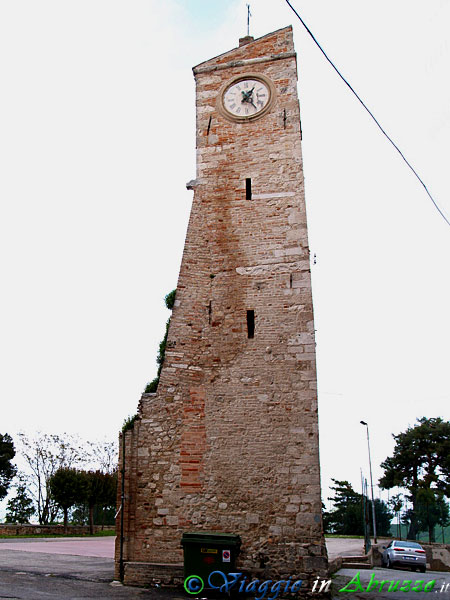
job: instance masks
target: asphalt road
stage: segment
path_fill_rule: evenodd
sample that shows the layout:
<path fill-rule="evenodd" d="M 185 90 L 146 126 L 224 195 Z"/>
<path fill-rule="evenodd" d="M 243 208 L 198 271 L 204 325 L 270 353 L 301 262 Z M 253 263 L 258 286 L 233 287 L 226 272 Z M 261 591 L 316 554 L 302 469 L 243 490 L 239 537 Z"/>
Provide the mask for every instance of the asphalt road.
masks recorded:
<path fill-rule="evenodd" d="M 120 599 L 137 598 L 157 600 L 187 600 L 184 592 L 172 589 L 156 588 L 149 589 L 128 587 L 112 582 L 114 564 L 112 556 L 113 539 L 93 538 L 71 539 L 10 540 L 0 540 L 0 599 L 38 600 L 42 599 L 63 600 L 82 599 L 86 600 L 102 598 Z M 372 570 L 342 569 L 333 577 L 331 590 L 333 600 L 415 599 L 450 600 L 450 573 L 427 572 L 423 574 L 401 569 L 376 569 Z M 407 586 L 420 588 L 419 580 L 423 580 L 424 584 L 435 579 L 435 583 L 432 592 L 402 591 L 387 592 L 378 590 L 382 580 L 399 581 L 398 588 Z M 376 586 L 372 580 L 372 589 L 367 589 L 372 578 L 378 581 Z M 270 598 L 272 594 L 267 594 L 265 598 Z M 201 597 L 207 599 L 208 594 Z M 404 582 L 410 580 L 410 585 Z M 389 587 L 387 582 L 383 587 Z"/>
<path fill-rule="evenodd" d="M 115 536 L 105 536 L 107 537 L 81 538 L 29 538 L 25 539 L 21 538 L 4 538 L 0 539 L 0 549 L 10 549 L 36 553 L 45 552 L 43 553 L 74 555 L 83 556 L 105 558 L 114 558 L 114 552 Z"/>
<path fill-rule="evenodd" d="M 408 569 L 394 569 L 376 568 L 371 570 L 341 569 L 333 579 L 333 600 L 354 598 L 360 600 L 389 599 L 394 600 L 407 599 L 422 600 L 426 599 L 441 600 L 450 600 L 450 573 L 434 572 L 419 573 L 413 572 Z M 427 592 L 415 591 L 411 588 L 420 589 L 433 580 L 435 580 L 432 590 Z M 388 592 L 389 582 L 395 582 L 391 585 L 395 586 L 398 580 L 397 590 Z M 379 592 L 382 580 L 387 581 Z M 368 588 L 372 578 L 372 587 Z M 399 591 L 402 586 L 406 591 Z M 423 583 L 418 583 L 420 579 Z M 407 591 L 409 586 L 411 590 Z M 447 590 L 444 588 L 448 585 Z"/>
<path fill-rule="evenodd" d="M 156 600 L 187 600 L 183 594 L 171 589 L 147 589 L 124 586 L 112 582 L 114 570 L 114 560 L 111 556 L 102 557 L 97 554 L 111 554 L 111 540 L 106 544 L 102 544 L 102 538 L 76 540 L 72 538 L 64 540 L 0 540 L 0 599 L 53 600 L 73 600 L 77 599 L 92 600 L 100 598 L 123 599 L 138 598 Z M 68 550 L 74 554 L 67 554 Z"/>

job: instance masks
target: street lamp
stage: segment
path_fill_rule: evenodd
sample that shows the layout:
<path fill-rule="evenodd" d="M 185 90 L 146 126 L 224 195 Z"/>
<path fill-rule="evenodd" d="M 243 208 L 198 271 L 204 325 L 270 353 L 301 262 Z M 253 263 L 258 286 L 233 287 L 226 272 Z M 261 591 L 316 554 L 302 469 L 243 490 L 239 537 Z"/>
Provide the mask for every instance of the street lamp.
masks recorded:
<path fill-rule="evenodd" d="M 373 483 L 372 474 L 371 459 L 370 450 L 369 433 L 368 424 L 364 421 L 361 420 L 360 423 L 365 426 L 366 426 L 367 436 L 368 449 L 369 461 L 370 479 L 371 483 L 372 510 L 373 531 L 374 543 L 377 543 L 377 534 L 376 527 L 375 508 L 374 502 Z"/>

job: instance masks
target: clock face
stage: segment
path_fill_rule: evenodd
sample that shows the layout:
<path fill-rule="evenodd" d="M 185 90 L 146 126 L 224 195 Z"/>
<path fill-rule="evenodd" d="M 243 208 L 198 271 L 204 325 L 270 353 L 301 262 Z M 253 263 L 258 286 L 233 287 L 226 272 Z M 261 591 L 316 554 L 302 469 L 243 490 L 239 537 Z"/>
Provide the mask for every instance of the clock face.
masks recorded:
<path fill-rule="evenodd" d="M 221 102 L 222 114 L 234 120 L 242 121 L 257 118 L 267 112 L 273 100 L 273 87 L 267 78 L 259 76 L 241 76 L 228 82 L 221 94 Z"/>

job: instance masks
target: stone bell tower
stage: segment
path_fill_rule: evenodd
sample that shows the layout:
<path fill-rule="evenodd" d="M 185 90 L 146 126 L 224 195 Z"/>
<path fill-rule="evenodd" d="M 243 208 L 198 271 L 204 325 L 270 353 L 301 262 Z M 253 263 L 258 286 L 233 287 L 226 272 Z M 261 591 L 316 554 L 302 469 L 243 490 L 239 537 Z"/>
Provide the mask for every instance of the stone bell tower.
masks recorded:
<path fill-rule="evenodd" d="M 125 434 L 125 500 L 122 515 L 123 540 L 118 536 L 116 556 L 119 574 L 120 555 L 125 583 L 148 583 L 156 578 L 167 581 L 182 579 L 182 533 L 188 531 L 230 532 L 241 536 L 243 545 L 237 566 L 272 578 L 293 576 L 303 578 L 325 574 L 327 559 L 322 529 L 314 329 L 304 192 L 296 61 L 290 26 L 257 39 L 243 37 L 239 47 L 195 67 L 197 177 L 187 185 L 194 195 L 165 357 L 157 394 L 143 394 L 134 427 Z"/>

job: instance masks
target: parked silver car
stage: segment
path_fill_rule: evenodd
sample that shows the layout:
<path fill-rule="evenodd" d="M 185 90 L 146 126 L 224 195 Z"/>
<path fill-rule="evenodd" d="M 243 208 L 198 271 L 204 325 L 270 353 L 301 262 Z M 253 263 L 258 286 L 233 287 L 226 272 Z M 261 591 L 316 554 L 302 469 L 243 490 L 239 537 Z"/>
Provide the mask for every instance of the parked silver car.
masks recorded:
<path fill-rule="evenodd" d="M 398 566 L 410 567 L 412 571 L 418 570 L 422 572 L 426 572 L 426 554 L 424 549 L 419 543 L 411 541 L 399 541 L 393 540 L 387 547 L 383 546 L 384 551 L 382 555 L 382 565 L 391 568 L 397 565 Z"/>

